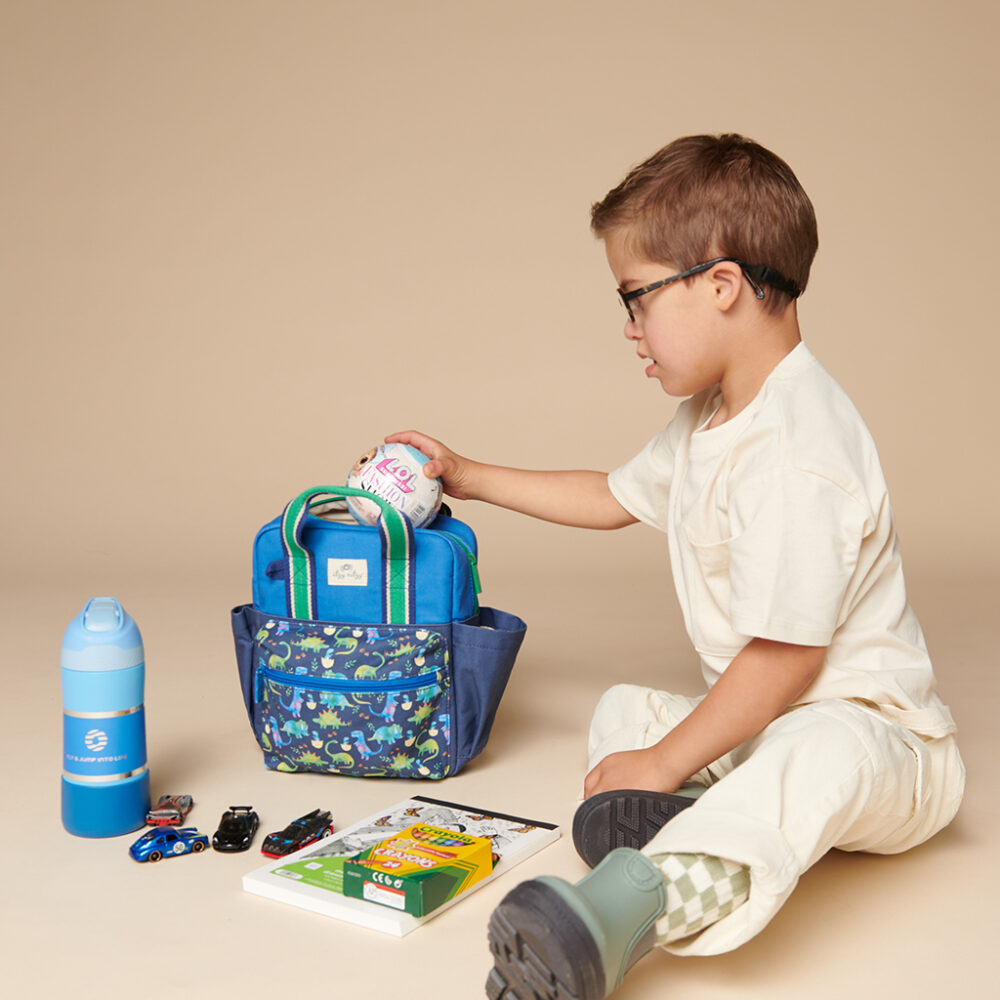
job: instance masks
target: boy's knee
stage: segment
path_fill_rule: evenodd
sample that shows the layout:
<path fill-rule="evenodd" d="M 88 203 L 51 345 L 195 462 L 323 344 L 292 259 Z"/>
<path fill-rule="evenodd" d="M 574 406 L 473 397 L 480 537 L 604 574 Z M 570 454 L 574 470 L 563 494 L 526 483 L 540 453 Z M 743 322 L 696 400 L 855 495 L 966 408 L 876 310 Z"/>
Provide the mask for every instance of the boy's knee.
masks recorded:
<path fill-rule="evenodd" d="M 591 740 L 597 734 L 606 735 L 618 729 L 635 727 L 639 725 L 651 725 L 662 730 L 661 735 L 674 727 L 688 715 L 701 699 L 675 695 L 648 687 L 623 683 L 616 685 L 605 691 L 596 705 L 591 726 Z"/>
<path fill-rule="evenodd" d="M 615 685 L 604 692 L 599 699 L 594 709 L 591 733 L 598 732 L 607 733 L 619 728 L 650 720 L 655 716 L 650 706 L 651 697 L 656 693 L 650 688 L 625 683 Z"/>
<path fill-rule="evenodd" d="M 644 703 L 647 699 L 651 689 L 637 685 L 624 683 L 614 685 L 603 693 L 598 701 L 597 707 L 608 706 L 621 707 Z"/>
<path fill-rule="evenodd" d="M 619 684 L 605 691 L 595 707 L 590 727 L 588 742 L 588 755 L 592 758 L 591 766 L 599 757 L 618 750 L 635 748 L 642 743 L 642 734 L 654 717 L 648 708 L 651 689 L 629 684 Z"/>

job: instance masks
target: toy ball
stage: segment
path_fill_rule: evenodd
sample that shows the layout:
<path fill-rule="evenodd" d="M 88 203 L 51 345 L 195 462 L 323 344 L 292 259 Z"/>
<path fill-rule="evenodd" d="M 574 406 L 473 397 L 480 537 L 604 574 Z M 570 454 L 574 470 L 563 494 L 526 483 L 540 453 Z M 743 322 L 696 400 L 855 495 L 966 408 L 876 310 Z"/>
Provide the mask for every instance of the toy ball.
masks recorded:
<path fill-rule="evenodd" d="M 415 528 L 430 522 L 437 514 L 442 500 L 442 485 L 440 479 L 433 479 L 423 475 L 423 466 L 430 460 L 416 448 L 400 443 L 382 444 L 367 452 L 358 459 L 348 476 L 347 485 L 371 492 L 406 514 Z M 356 520 L 363 524 L 374 525 L 377 521 L 382 510 L 375 502 L 365 498 L 349 497 L 348 506 Z"/>

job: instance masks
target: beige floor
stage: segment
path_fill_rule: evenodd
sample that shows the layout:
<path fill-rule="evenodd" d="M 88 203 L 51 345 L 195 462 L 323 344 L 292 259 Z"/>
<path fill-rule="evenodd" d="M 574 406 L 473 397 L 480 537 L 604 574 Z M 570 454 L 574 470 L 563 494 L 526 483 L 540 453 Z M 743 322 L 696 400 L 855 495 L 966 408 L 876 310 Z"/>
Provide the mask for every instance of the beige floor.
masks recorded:
<path fill-rule="evenodd" d="M 240 877 L 259 863 L 260 855 L 203 855 L 152 866 L 132 863 L 125 851 L 132 838 L 81 840 L 62 831 L 59 814 L 60 705 L 58 651 L 62 630 L 88 595 L 68 586 L 62 590 L 8 589 L 3 595 L 7 663 L 2 735 L 5 767 L 3 928 L 0 937 L 7 996 L 143 997 L 274 997 L 367 996 L 454 1000 L 480 996 L 489 965 L 484 928 L 493 906 L 520 878 L 549 872 L 576 879 L 585 872 L 567 836 L 402 941 L 245 894 Z M 699 683 L 664 579 L 635 581 L 578 578 L 568 592 L 554 576 L 499 577 L 485 595 L 491 603 L 523 614 L 530 630 L 486 752 L 461 775 L 437 785 L 266 772 L 243 715 L 228 632 L 228 606 L 242 600 L 243 583 L 160 587 L 126 580 L 122 598 L 143 629 L 148 661 L 148 737 L 153 793 L 190 792 L 197 802 L 189 820 L 209 833 L 228 804 L 251 802 L 268 830 L 315 806 L 328 807 L 342 826 L 416 791 L 557 822 L 568 829 L 584 764 L 584 738 L 590 709 L 604 686 L 624 678 L 695 692 Z M 934 841 L 907 855 L 889 858 L 831 854 L 806 875 L 792 899 L 764 933 L 734 954 L 710 959 L 678 959 L 656 952 L 632 972 L 616 996 L 623 1000 L 659 997 L 790 998 L 994 996 L 995 896 L 1000 880 L 996 767 L 991 749 L 1000 689 L 987 631 L 1000 597 L 1000 583 L 925 577 L 911 579 L 910 588 L 938 665 L 942 688 L 959 721 L 969 771 L 968 796 L 957 821 Z"/>

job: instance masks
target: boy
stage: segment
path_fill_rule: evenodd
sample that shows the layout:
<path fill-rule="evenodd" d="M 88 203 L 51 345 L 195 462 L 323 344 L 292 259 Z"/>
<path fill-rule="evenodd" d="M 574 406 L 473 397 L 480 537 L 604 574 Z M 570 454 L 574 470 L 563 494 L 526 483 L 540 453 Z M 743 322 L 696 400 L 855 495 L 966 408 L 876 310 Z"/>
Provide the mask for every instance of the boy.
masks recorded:
<path fill-rule="evenodd" d="M 641 521 L 667 533 L 672 570 L 687 629 L 700 656 L 708 694 L 694 699 L 622 684 L 603 695 L 592 721 L 585 797 L 574 819 L 574 844 L 593 870 L 576 885 L 548 876 L 520 884 L 505 897 L 489 921 L 495 965 L 486 987 L 492 1000 L 530 1000 L 537 996 L 601 1000 L 655 943 L 676 954 L 707 955 L 733 949 L 764 928 L 791 892 L 800 875 L 832 847 L 892 854 L 921 843 L 950 822 L 965 784 L 951 716 L 939 698 L 919 625 L 906 599 L 892 514 L 875 447 L 852 403 L 801 342 L 795 300 L 805 288 L 818 242 L 813 207 L 789 167 L 774 154 L 739 135 L 680 138 L 637 167 L 592 210 L 592 228 L 602 240 L 628 316 L 624 331 L 652 378 L 670 395 L 687 397 L 670 423 L 633 459 L 614 472 L 530 472 L 475 463 L 414 431 L 395 435 L 431 456 L 425 474 L 441 477 L 450 496 L 479 499 L 563 524 L 610 529 Z"/>

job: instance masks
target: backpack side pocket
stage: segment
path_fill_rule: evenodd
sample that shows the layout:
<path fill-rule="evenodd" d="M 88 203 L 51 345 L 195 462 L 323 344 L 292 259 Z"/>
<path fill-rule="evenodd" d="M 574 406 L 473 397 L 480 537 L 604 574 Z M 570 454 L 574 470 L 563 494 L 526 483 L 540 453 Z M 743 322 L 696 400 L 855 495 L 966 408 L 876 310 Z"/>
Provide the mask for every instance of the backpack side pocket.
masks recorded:
<path fill-rule="evenodd" d="M 494 722 L 496 713 L 526 631 L 525 622 L 514 615 L 488 607 L 482 607 L 477 618 L 461 623 L 453 623 L 452 630 L 455 715 L 459 725 L 455 734 L 456 754 L 456 770 L 474 758 L 484 749 Z"/>

